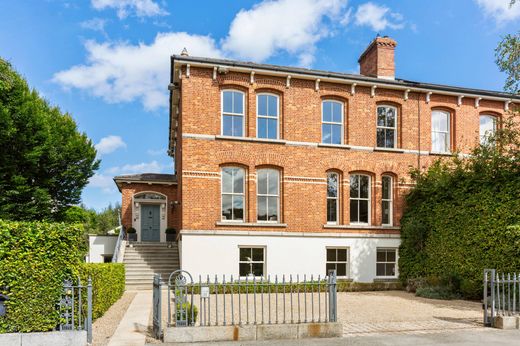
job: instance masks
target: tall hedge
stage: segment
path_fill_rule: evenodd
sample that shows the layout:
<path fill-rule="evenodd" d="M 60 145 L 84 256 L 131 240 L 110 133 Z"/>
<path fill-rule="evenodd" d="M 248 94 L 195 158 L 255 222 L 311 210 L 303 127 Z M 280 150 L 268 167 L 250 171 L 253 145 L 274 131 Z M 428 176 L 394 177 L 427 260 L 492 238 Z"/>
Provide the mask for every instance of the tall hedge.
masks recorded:
<path fill-rule="evenodd" d="M 17 332 L 47 331 L 54 329 L 60 320 L 55 306 L 60 297 L 63 279 L 76 273 L 81 261 L 82 253 L 80 249 L 82 230 L 80 226 L 58 223 L 32 222 L 12 222 L 0 220 L 0 293 L 7 293 L 10 299 L 7 303 L 7 316 L 0 318 L 0 333 Z M 7 291 L 3 286 L 8 286 Z"/>
<path fill-rule="evenodd" d="M 102 316 L 123 294 L 125 290 L 125 268 L 123 263 L 84 263 L 80 269 L 80 276 L 83 284 L 86 284 L 88 277 L 92 277 L 93 295 L 93 318 L 94 320 Z"/>
<path fill-rule="evenodd" d="M 425 172 L 413 172 L 416 185 L 406 198 L 406 206 L 401 223 L 400 274 L 402 281 L 422 277 L 433 277 L 452 284 L 458 292 L 469 298 L 477 298 L 481 296 L 483 268 L 495 268 L 501 271 L 520 271 L 520 196 L 520 134 L 517 117 L 512 117 L 487 144 L 476 148 L 470 157 L 463 159 L 455 158 L 445 161 L 438 161 Z"/>

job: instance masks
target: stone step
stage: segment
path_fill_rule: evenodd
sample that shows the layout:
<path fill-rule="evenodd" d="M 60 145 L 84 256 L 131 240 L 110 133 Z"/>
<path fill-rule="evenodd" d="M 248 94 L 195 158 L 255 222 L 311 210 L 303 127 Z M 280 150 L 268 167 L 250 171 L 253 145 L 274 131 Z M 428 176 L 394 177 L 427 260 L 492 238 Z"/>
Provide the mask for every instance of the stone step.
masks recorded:
<path fill-rule="evenodd" d="M 177 252 L 173 252 L 167 251 L 169 252 L 164 252 L 144 253 L 125 253 L 124 257 L 135 257 L 166 257 L 171 256 L 175 257 L 179 255 L 178 254 Z"/>

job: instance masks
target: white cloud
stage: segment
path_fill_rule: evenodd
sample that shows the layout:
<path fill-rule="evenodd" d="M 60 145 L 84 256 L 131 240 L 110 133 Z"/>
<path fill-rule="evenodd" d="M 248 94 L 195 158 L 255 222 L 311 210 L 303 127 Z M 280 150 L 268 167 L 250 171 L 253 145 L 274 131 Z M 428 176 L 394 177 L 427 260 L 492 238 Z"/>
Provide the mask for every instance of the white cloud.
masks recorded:
<path fill-rule="evenodd" d="M 344 10 L 347 4 L 347 0 L 288 0 L 270 1 L 266 0 L 256 5 L 252 9 L 240 11 L 235 17 L 231 24 L 228 35 L 223 41 L 223 49 L 235 57 L 257 61 L 263 61 L 280 51 L 284 51 L 299 56 L 300 64 L 308 66 L 314 59 L 315 45 L 321 39 L 331 34 L 331 22 L 340 22 Z"/>
<path fill-rule="evenodd" d="M 111 153 L 120 148 L 126 148 L 126 144 L 122 139 L 120 136 L 111 135 L 101 139 L 100 142 L 95 145 L 96 149 L 99 154 L 106 154 Z"/>
<path fill-rule="evenodd" d="M 169 167 L 169 165 L 163 165 L 155 160 L 149 162 L 144 162 L 136 164 L 128 164 L 121 166 L 117 166 L 107 169 L 106 173 L 113 175 L 137 174 L 140 173 L 160 173 L 165 169 Z"/>
<path fill-rule="evenodd" d="M 358 25 L 365 25 L 371 27 L 375 31 L 381 31 L 387 28 L 394 29 L 400 29 L 404 27 L 404 24 L 401 22 L 403 18 L 401 14 L 389 11 L 391 10 L 388 7 L 375 4 L 371 2 L 367 2 L 367 3 L 360 5 L 357 10 L 355 16 L 355 23 Z M 390 21 L 389 17 L 392 19 Z"/>
<path fill-rule="evenodd" d="M 505 22 L 516 20 L 520 18 L 520 4 L 517 3 L 510 7 L 511 0 L 475 0 L 486 16 L 493 17 L 498 24 L 501 24 Z"/>
<path fill-rule="evenodd" d="M 151 44 L 140 43 L 136 46 L 126 42 L 108 43 L 98 43 L 94 41 L 87 41 L 85 45 L 87 52 L 87 62 L 82 65 L 77 65 L 55 74 L 53 80 L 67 88 L 75 88 L 87 91 L 93 95 L 101 98 L 110 103 L 127 102 L 139 99 L 147 110 L 154 110 L 168 105 L 167 86 L 169 82 L 170 56 L 181 52 L 184 47 L 188 47 L 190 54 L 197 56 L 214 57 L 219 57 L 223 54 L 216 48 L 214 40 L 208 36 L 192 35 L 182 32 L 176 33 L 159 33 Z"/>
<path fill-rule="evenodd" d="M 115 192 L 116 186 L 114 182 L 112 177 L 107 175 L 96 173 L 89 179 L 89 183 L 88 185 L 89 187 L 101 189 L 104 193 L 111 193 Z"/>
<path fill-rule="evenodd" d="M 94 31 L 105 32 L 105 26 L 107 21 L 105 19 L 97 18 L 92 18 L 92 19 L 81 22 L 80 25 L 82 28 L 92 30 Z"/>
<path fill-rule="evenodd" d="M 94 8 L 98 10 L 101 10 L 109 8 L 115 9 L 119 18 L 123 19 L 130 15 L 134 15 L 140 17 L 149 17 L 166 15 L 169 13 L 160 6 L 153 0 L 91 0 L 91 3 Z"/>
<path fill-rule="evenodd" d="M 162 148 L 160 149 L 155 149 L 157 150 L 152 149 L 148 149 L 147 152 L 148 155 L 154 156 L 165 155 L 166 153 L 166 149 Z"/>

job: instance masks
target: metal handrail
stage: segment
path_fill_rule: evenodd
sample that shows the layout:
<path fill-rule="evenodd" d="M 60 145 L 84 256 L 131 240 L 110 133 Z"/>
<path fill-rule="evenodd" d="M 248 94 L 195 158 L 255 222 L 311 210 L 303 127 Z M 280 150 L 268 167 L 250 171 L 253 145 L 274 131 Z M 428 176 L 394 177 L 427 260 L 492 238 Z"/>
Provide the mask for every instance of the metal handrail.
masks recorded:
<path fill-rule="evenodd" d="M 121 214 L 118 214 L 119 225 L 120 231 L 116 243 L 114 251 L 114 254 L 112 258 L 112 263 L 117 263 L 119 254 L 122 244 L 126 237 L 125 227 L 121 224 Z"/>

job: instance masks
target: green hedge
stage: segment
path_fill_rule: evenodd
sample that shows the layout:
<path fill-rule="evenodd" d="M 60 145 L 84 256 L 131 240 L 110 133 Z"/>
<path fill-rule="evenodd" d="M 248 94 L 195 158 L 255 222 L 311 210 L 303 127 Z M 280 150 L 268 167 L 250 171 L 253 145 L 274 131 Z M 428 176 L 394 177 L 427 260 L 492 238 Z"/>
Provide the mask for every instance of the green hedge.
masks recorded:
<path fill-rule="evenodd" d="M 8 286 L 8 290 L 0 293 L 7 293 L 11 299 L 7 302 L 7 316 L 0 318 L 0 333 L 15 332 L 49 331 L 56 327 L 59 321 L 56 305 L 60 297 L 63 279 L 74 275 L 81 263 L 82 253 L 80 249 L 83 231 L 80 226 L 60 223 L 0 221 L 0 290 L 4 286 Z"/>
<path fill-rule="evenodd" d="M 125 290 L 125 271 L 124 264 L 120 263 L 84 263 L 80 268 L 80 275 L 82 283 L 86 284 L 89 276 L 92 278 L 93 294 L 93 318 L 94 320 L 102 316 L 123 294 Z"/>

